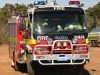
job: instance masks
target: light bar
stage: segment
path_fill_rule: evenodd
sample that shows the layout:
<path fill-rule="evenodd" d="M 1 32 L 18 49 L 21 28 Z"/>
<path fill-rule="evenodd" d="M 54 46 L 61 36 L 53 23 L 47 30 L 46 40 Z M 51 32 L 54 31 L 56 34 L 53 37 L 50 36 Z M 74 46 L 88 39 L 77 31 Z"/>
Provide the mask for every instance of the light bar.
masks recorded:
<path fill-rule="evenodd" d="M 80 5 L 80 1 L 71 1 L 70 0 L 69 5 Z"/>
<path fill-rule="evenodd" d="M 36 1 L 35 0 L 34 5 L 45 5 L 46 4 L 45 1 Z"/>

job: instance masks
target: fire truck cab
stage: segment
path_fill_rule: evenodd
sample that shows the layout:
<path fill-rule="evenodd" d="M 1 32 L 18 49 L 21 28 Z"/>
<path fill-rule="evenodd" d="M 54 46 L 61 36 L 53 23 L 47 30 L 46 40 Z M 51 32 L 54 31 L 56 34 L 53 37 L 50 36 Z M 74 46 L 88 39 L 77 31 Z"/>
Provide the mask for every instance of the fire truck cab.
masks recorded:
<path fill-rule="evenodd" d="M 9 18 L 10 37 L 9 52 L 10 56 L 12 59 L 13 66 L 15 67 L 15 70 L 18 70 L 19 66 L 19 64 L 27 63 L 27 70 L 29 74 L 35 74 L 34 71 L 34 64 L 35 66 L 37 65 L 33 62 L 37 62 L 42 65 L 71 65 L 77 66 L 75 65 L 83 65 L 87 62 L 85 61 L 89 61 L 90 57 L 90 51 L 87 39 L 88 35 L 87 27 L 86 26 L 84 10 L 81 8 L 80 7 L 80 2 L 76 1 L 71 1 L 68 6 L 62 6 L 58 5 L 54 2 L 50 3 L 47 3 L 43 1 L 36 1 L 34 4 L 33 8 L 29 9 L 27 13 L 27 16 L 19 15 L 15 16 L 10 19 Z"/>

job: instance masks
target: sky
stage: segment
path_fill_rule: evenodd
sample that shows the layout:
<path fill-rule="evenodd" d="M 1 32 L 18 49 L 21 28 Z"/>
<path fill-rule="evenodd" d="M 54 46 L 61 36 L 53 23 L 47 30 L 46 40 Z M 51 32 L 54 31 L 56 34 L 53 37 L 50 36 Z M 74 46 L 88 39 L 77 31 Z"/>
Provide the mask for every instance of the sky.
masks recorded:
<path fill-rule="evenodd" d="M 0 0 L 0 8 L 1 8 L 7 3 L 14 4 L 18 3 L 22 4 L 22 3 L 27 5 L 27 4 L 31 3 L 35 3 L 33 2 L 37 0 Z M 84 4 L 83 10 L 84 8 L 84 10 L 90 7 L 92 7 L 98 3 L 99 1 L 100 3 L 100 0 L 80 0 L 80 2 Z M 57 0 L 57 3 L 61 5 L 68 5 L 69 0 Z M 48 0 L 50 1 L 52 0 Z"/>

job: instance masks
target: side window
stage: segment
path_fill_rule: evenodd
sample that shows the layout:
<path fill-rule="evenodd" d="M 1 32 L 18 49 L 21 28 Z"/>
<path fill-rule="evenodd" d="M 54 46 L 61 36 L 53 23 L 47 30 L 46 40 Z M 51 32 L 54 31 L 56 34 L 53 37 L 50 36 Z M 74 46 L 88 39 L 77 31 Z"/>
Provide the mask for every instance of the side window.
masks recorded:
<path fill-rule="evenodd" d="M 27 30 L 31 36 L 31 32 L 32 20 L 32 14 L 28 14 L 28 15 L 27 19 L 28 17 L 27 22 L 28 22 L 27 25 Z"/>

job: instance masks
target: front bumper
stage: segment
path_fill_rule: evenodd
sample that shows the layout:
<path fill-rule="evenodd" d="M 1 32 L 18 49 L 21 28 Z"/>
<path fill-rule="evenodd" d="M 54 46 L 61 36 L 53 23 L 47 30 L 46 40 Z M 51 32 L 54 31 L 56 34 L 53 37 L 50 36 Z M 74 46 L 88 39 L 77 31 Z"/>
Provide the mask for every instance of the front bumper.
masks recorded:
<path fill-rule="evenodd" d="M 34 53 L 31 57 L 32 62 L 33 61 L 37 61 L 42 65 L 80 65 L 85 63 L 87 59 L 88 61 L 90 58 L 90 54 L 73 54 L 75 55 L 69 54 L 58 54 L 60 55 L 56 54 L 50 55 L 52 54 L 48 55 L 34 55 Z"/>
<path fill-rule="evenodd" d="M 31 56 L 31 60 L 33 61 L 37 61 L 42 65 L 80 65 L 85 63 L 87 59 L 88 61 L 90 58 L 90 53 L 89 46 L 85 44 L 73 44 L 68 40 L 63 40 L 63 41 L 69 42 L 71 46 L 71 48 L 70 49 L 66 49 L 64 50 L 69 50 L 72 52 L 69 54 L 65 53 L 67 54 L 54 54 L 53 51 L 57 50 L 53 48 L 55 47 L 54 46 L 55 42 L 60 41 L 62 42 L 62 40 L 56 40 L 58 41 L 56 41 L 51 45 L 37 45 L 34 47 L 34 51 L 38 46 L 46 47 L 44 46 L 51 46 L 52 47 L 51 54 L 46 54 L 38 55 L 40 54 L 35 54 L 35 50 L 34 52 Z M 73 52 L 74 48 L 73 47 L 75 46 L 88 46 L 88 52 L 83 54 L 74 54 Z M 59 51 L 61 50 L 63 49 L 59 49 Z"/>

